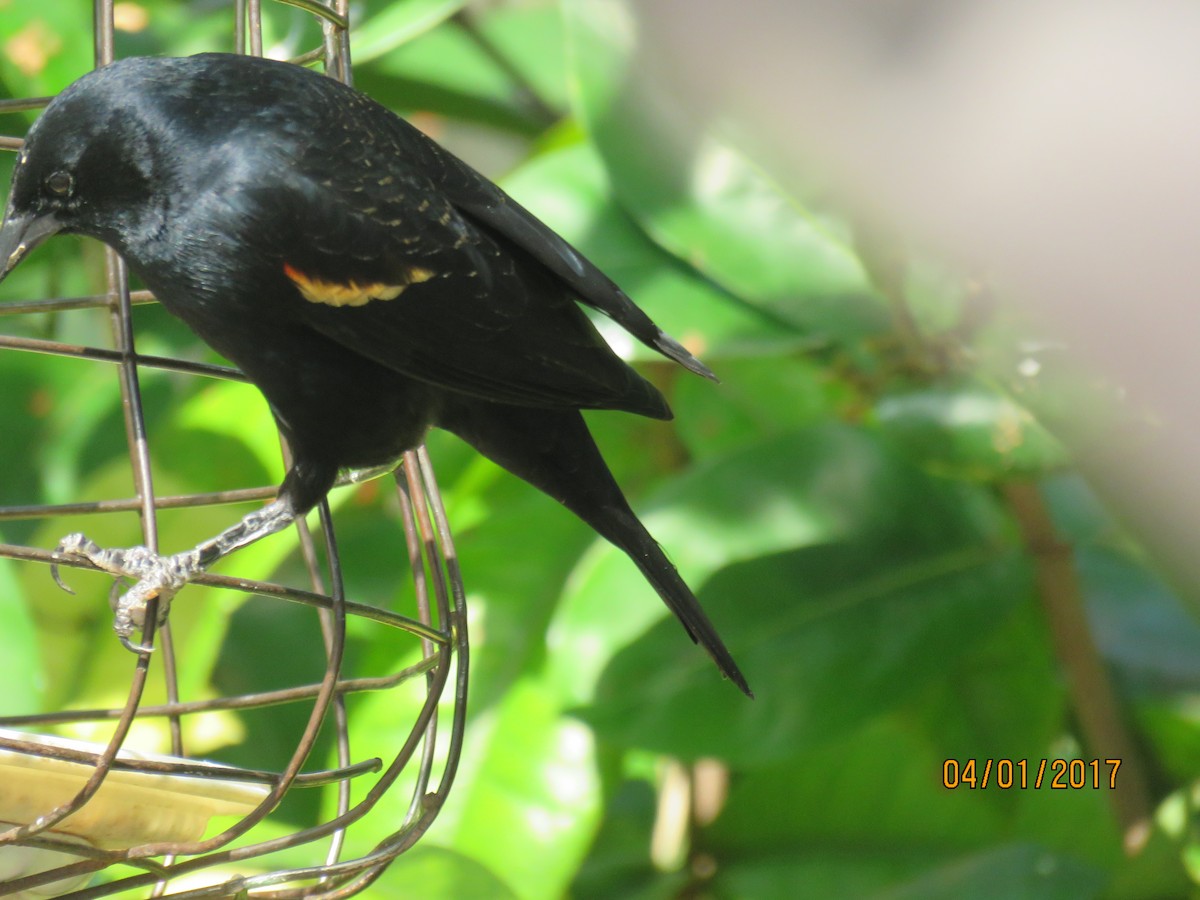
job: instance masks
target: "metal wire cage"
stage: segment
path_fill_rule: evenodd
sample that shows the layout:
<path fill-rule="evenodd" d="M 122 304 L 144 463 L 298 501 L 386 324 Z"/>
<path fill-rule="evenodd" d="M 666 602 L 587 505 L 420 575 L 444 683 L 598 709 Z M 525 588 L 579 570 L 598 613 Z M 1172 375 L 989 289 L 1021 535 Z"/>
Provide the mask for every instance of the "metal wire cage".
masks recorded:
<path fill-rule="evenodd" d="M 0 768 L 16 765 L 27 774 L 28 784 L 58 785 L 57 799 L 6 826 L 0 809 L 0 895 L 97 897 L 136 890 L 138 897 L 348 897 L 370 885 L 386 866 L 418 841 L 440 811 L 456 772 L 465 717 L 468 650 L 463 588 L 440 495 L 424 448 L 407 454 L 394 476 L 416 606 L 409 615 L 356 602 L 345 597 L 344 579 L 329 505 L 321 503 L 319 536 L 298 525 L 299 544 L 311 583 L 307 589 L 208 573 L 195 582 L 309 608 L 319 618 L 325 661 L 323 676 L 310 682 L 273 690 L 192 700 L 180 695 L 180 673 L 189 661 L 177 653 L 169 624 L 156 631 L 152 616 L 142 639 L 153 650 L 134 657 L 127 698 L 119 707 L 0 718 Z M 130 292 L 123 263 L 110 249 L 104 259 L 107 290 L 98 296 L 0 303 L 0 316 L 107 309 L 111 323 L 112 348 L 0 334 L 0 349 L 69 356 L 111 366 L 117 375 L 136 496 L 55 506 L 21 505 L 0 507 L 0 520 L 114 513 L 138 513 L 144 544 L 156 550 L 160 510 L 259 500 L 273 496 L 273 486 L 180 496 L 158 496 L 151 473 L 151 449 L 138 373 L 153 368 L 204 378 L 239 379 L 237 371 L 219 366 L 139 354 L 134 344 L 131 309 L 154 298 L 142 292 Z M 280 704 L 303 704 L 309 708 L 286 764 L 274 770 L 231 768 L 190 760 L 183 734 L 189 717 L 225 710 L 247 717 Z M 397 725 L 392 758 L 355 759 L 346 701 L 365 691 L 395 696 L 401 709 L 417 710 L 407 731 Z M 349 81 L 347 0 L 333 0 L 329 8 L 313 0 L 285 0 L 320 17 L 324 39 L 319 47 L 292 61 L 303 64 L 322 62 L 328 75 Z M 367 640 L 394 634 L 419 661 L 368 676 L 342 677 L 348 619 Z M 268 819 L 289 792 L 305 786 L 323 786 L 331 794 L 316 823 L 289 831 Z M 405 791 L 408 801 L 388 795 L 387 809 L 407 808 L 406 814 L 366 851 L 347 852 L 354 826 L 376 812 L 385 795 Z M 241 52 L 262 53 L 260 0 L 236 0 L 234 46 Z M 102 722 L 112 733 L 106 744 L 93 747 L 33 734 L 63 723 Z M 114 0 L 95 0 L 94 36 L 96 65 L 112 61 Z M 0 555 L 34 567 L 81 565 L 37 547 L 0 544 Z M 128 752 L 122 749 L 132 729 L 166 732 L 170 758 Z M 40 864 L 4 876 L 3 854 L 14 846 L 45 853 Z M 150 831 L 122 831 L 111 815 L 149 809 Z M 332 769 L 317 771 L 307 767 L 319 739 L 332 743 L 336 760 Z M 190 826 L 180 826 L 177 806 L 199 798 L 206 812 Z M 167 703 L 142 703 L 149 679 L 162 677 Z M 38 108 L 47 98 L 3 102 L 4 111 Z M 236 817 L 215 835 L 207 815 Z M 0 137 L 0 149 L 20 148 L 20 138 Z"/>

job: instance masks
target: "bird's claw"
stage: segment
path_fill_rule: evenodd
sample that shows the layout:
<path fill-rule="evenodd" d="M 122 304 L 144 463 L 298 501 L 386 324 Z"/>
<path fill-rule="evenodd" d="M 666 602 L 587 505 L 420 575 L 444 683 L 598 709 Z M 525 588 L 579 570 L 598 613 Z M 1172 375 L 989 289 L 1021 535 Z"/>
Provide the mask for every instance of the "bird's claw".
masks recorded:
<path fill-rule="evenodd" d="M 81 533 L 73 533 L 61 539 L 55 550 L 56 554 L 69 557 L 86 560 L 104 571 L 113 571 L 98 561 L 104 551 L 96 544 Z M 67 593 L 72 595 L 76 593 L 64 580 L 61 575 L 58 562 L 52 562 L 50 568 L 52 577 L 58 587 Z"/>
<path fill-rule="evenodd" d="M 58 587 L 65 592 L 71 595 L 77 593 L 62 579 L 57 561 L 50 564 L 50 570 L 52 578 Z"/>
<path fill-rule="evenodd" d="M 59 554 L 84 560 L 100 570 L 119 578 L 135 580 L 135 584 L 119 596 L 116 584 L 109 602 L 115 614 L 113 628 L 121 644 L 136 654 L 150 652 L 152 648 L 131 642 L 131 637 L 135 631 L 144 627 L 148 609 L 156 604 L 156 622 L 160 625 L 166 621 L 171 600 L 176 592 L 185 585 L 199 568 L 191 553 L 164 557 L 143 546 L 121 549 L 103 549 L 82 534 L 76 533 L 64 537 L 56 549 Z M 75 593 L 62 580 L 56 565 L 52 565 L 52 575 L 57 584 L 69 593 Z"/>

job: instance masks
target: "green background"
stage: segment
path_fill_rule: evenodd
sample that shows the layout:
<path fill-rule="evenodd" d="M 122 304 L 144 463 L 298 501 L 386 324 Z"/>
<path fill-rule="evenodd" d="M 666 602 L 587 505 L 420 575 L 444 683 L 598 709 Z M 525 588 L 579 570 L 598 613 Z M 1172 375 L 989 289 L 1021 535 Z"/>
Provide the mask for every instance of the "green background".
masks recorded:
<path fill-rule="evenodd" d="M 721 376 L 716 387 L 614 337 L 668 396 L 678 418 L 668 425 L 610 413 L 590 416 L 598 441 L 636 508 L 693 586 L 758 694 L 751 703 L 722 681 L 626 560 L 563 510 L 440 433 L 429 441 L 465 573 L 473 634 L 471 700 L 463 766 L 446 809 L 429 835 L 365 895 L 376 897 L 1168 897 L 1189 895 L 1200 863 L 1190 798 L 1200 766 L 1200 630 L 1185 598 L 1159 580 L 1143 547 L 1111 519 L 1037 411 L 1105 404 L 1077 382 L 1045 383 L 1018 365 L 1030 330 L 982 299 L 974 277 L 865 234 L 821 189 L 790 193 L 714 123 L 693 126 L 684 139 L 630 65 L 640 53 L 629 0 L 470 4 L 439 0 L 358 4 L 352 41 L 357 86 L 427 129 L 558 229 Z M 1067 687 L 1070 668 L 1046 626 L 1045 607 L 1067 601 L 1038 586 L 1043 560 L 1026 549 L 1012 487 L 1032 484 L 1043 498 L 1083 595 L 1097 645 L 1139 755 L 1118 776 L 1140 769 L 1155 820 L 1145 848 L 1128 856 L 1108 789 L 945 788 L 945 760 L 1104 758 L 1082 730 Z M 115 369 L 103 364 L 0 351 L 0 504 L 58 503 L 133 495 Z M 0 662 L 7 714 L 121 703 L 132 662 L 111 637 L 104 578 L 71 571 L 74 599 L 55 589 L 44 568 L 0 559 Z M 148 371 L 142 380 L 158 494 L 276 484 L 283 472 L 266 406 L 250 386 Z M 313 681 L 323 665 L 311 614 L 194 586 L 178 599 L 172 618 L 186 699 Z M 58 92 L 91 66 L 91 6 L 82 0 L 0 3 L 0 97 Z M 350 597 L 407 611 L 411 592 L 393 505 L 375 482 L 333 494 Z M 125 6 L 117 56 L 230 50 L 231 8 L 157 0 Z M 281 765 L 307 711 L 285 707 L 266 716 L 213 715 L 188 734 L 194 752 L 240 765 Z M 41 248 L 0 287 L 0 302 L 100 291 L 99 245 L 62 237 Z M 0 540 L 47 548 L 78 527 L 106 546 L 141 542 L 135 515 L 0 523 Z M 369 696 L 349 706 L 356 753 L 393 754 L 412 702 Z M 108 314 L 95 311 L 5 317 L 4 332 L 109 347 Z M 140 352 L 216 361 L 183 326 L 152 305 L 134 314 Z M 239 552 L 220 572 L 305 583 L 290 535 Z M 304 12 L 268 3 L 263 26 L 268 53 L 290 56 L 314 46 L 319 32 Z M 162 513 L 160 546 L 179 550 L 231 523 L 236 507 Z M 347 675 L 399 668 L 416 648 L 352 626 Z M 365 852 L 398 824 L 406 796 L 350 830 L 350 851 Z M 305 826 L 333 801 L 312 791 L 284 806 L 271 829 Z M 691 799 L 696 811 L 663 837 L 668 811 Z M 0 116 L 3 134 L 21 135 L 35 114 Z M 5 183 L 13 155 L 0 154 Z"/>

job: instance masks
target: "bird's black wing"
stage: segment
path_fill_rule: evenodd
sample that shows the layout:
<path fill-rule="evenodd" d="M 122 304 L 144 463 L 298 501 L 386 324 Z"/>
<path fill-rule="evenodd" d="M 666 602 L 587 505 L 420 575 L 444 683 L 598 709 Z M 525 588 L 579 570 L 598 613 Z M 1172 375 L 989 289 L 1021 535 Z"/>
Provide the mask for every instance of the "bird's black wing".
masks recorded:
<path fill-rule="evenodd" d="M 331 81 L 317 85 L 329 98 L 309 97 L 322 111 L 323 140 L 286 149 L 287 163 L 276 166 L 270 180 L 245 192 L 264 224 L 258 239 L 269 242 L 280 262 L 280 278 L 291 282 L 294 309 L 289 314 L 336 341 L 392 369 L 448 389 L 499 402 L 552 407 L 615 408 L 666 419 L 670 414 L 662 395 L 614 354 L 576 303 L 577 294 L 545 260 L 554 254 L 533 252 L 506 235 L 480 226 L 440 187 L 426 157 L 430 143 L 387 110 Z"/>
<path fill-rule="evenodd" d="M 565 240 L 496 185 L 403 120 L 395 119 L 390 129 L 396 146 L 415 164 L 464 216 L 490 233 L 528 253 L 556 277 L 582 302 L 613 319 L 637 339 L 699 375 L 716 380 L 710 369 L 655 324 L 616 284 Z"/>

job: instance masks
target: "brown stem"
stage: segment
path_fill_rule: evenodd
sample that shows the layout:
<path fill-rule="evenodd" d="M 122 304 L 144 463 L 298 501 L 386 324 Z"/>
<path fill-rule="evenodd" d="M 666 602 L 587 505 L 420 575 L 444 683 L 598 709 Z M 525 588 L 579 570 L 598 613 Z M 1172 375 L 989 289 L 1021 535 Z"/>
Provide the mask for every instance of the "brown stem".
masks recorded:
<path fill-rule="evenodd" d="M 1004 485 L 1004 493 L 1035 566 L 1036 586 L 1048 623 L 1056 655 L 1065 673 L 1073 706 L 1089 753 L 1099 760 L 1120 760 L 1111 797 L 1127 854 L 1133 855 L 1141 850 L 1150 834 L 1152 809 L 1145 770 L 1118 705 L 1114 690 L 1094 643 L 1084 607 L 1082 593 L 1071 546 L 1059 537 L 1037 486 L 1027 481 L 1011 481 Z"/>

